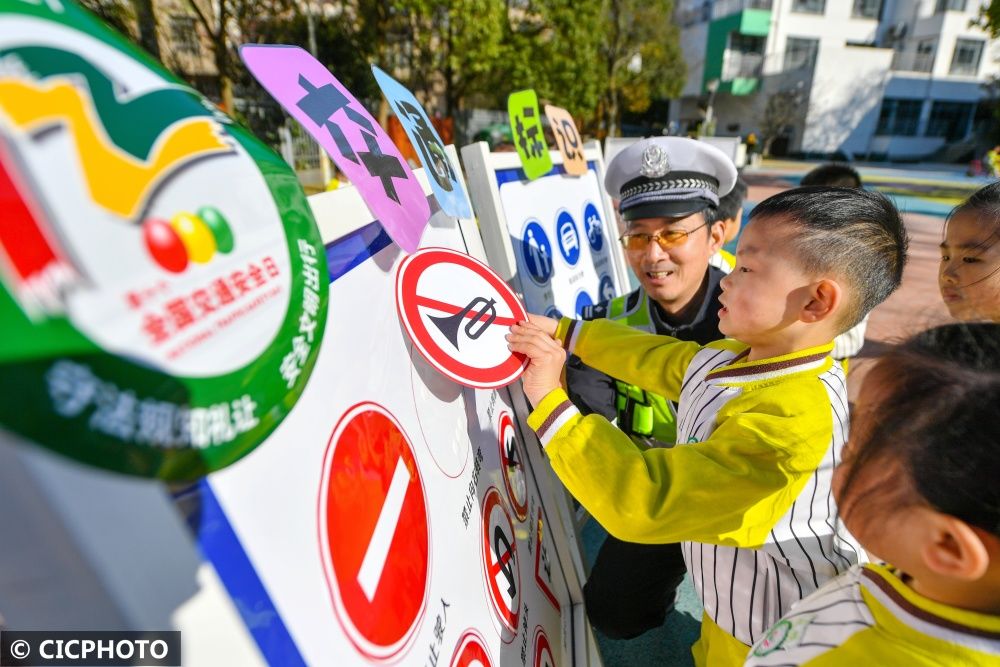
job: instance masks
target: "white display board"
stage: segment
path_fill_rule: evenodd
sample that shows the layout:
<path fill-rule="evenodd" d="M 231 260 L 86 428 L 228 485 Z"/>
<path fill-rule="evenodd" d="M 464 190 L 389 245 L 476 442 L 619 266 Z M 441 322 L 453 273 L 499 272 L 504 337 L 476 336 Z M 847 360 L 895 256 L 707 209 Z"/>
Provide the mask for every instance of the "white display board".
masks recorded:
<path fill-rule="evenodd" d="M 568 500 L 554 478 L 534 434 L 517 418 L 528 409 L 518 385 L 498 390 L 465 389 L 433 369 L 414 348 L 398 320 L 394 298 L 395 269 L 405 257 L 371 218 L 354 187 L 310 198 L 325 241 L 331 283 L 326 331 L 314 375 L 292 413 L 253 455 L 204 480 L 199 539 L 269 664 L 355 665 L 383 663 L 440 666 L 483 664 L 528 667 L 601 664 L 582 607 L 582 566 Z M 420 246 L 449 248 L 483 257 L 476 225 L 435 212 Z"/>
<path fill-rule="evenodd" d="M 606 163 L 610 164 L 617 155 L 623 150 L 634 143 L 642 139 L 639 137 L 607 137 L 604 142 L 604 155 Z"/>
<path fill-rule="evenodd" d="M 480 142 L 463 147 L 462 154 L 469 179 L 470 192 L 479 220 L 490 264 L 522 294 L 528 312 L 577 317 L 584 306 L 595 304 L 623 293 L 629 286 L 624 258 L 617 240 L 619 235 L 613 209 L 603 187 L 604 166 L 599 145 L 593 141 L 584 148 L 589 171 L 581 177 L 565 175 L 560 154 L 550 151 L 554 165 L 553 172 L 532 181 L 526 180 L 516 153 L 489 153 L 487 144 Z"/>
<path fill-rule="evenodd" d="M 706 136 L 701 136 L 699 140 L 714 146 L 719 149 L 729 157 L 737 168 L 742 168 L 745 164 L 746 159 L 745 146 L 740 137 Z"/>

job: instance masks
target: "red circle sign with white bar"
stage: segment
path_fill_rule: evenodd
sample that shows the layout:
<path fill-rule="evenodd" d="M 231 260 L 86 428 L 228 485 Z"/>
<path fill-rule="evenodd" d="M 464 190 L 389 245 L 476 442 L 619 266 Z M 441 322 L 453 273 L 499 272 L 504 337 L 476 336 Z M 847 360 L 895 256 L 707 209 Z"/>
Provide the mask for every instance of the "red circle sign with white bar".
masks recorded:
<path fill-rule="evenodd" d="M 379 660 L 394 657 L 411 642 L 426 605 L 430 566 L 430 540 L 426 494 L 411 444 L 395 417 L 380 405 L 365 402 L 348 409 L 335 428 L 325 454 L 319 502 L 319 539 L 324 568 L 336 613 L 351 643 L 366 657 Z"/>
<path fill-rule="evenodd" d="M 396 278 L 396 307 L 401 321 L 411 339 L 424 358 L 439 371 L 460 384 L 480 389 L 499 388 L 519 378 L 527 363 L 526 357 L 509 351 L 505 337 L 513 323 L 527 319 L 527 314 L 514 292 L 492 269 L 468 255 L 446 248 L 426 248 L 401 261 Z"/>

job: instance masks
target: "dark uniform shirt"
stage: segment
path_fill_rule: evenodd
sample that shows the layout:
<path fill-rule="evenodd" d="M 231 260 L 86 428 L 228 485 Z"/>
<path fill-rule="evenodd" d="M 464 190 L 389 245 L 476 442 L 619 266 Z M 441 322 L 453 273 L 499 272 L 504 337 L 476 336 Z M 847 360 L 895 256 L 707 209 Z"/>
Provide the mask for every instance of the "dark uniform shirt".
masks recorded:
<path fill-rule="evenodd" d="M 709 265 L 706 277 L 708 284 L 702 304 L 688 323 L 672 323 L 670 318 L 656 302 L 651 300 L 652 321 L 657 334 L 666 335 L 687 341 L 694 341 L 703 345 L 725 337 L 719 331 L 719 296 L 721 292 L 720 281 L 726 274 L 717 268 Z M 578 357 L 571 355 L 567 361 L 566 377 L 569 397 L 583 415 L 597 413 L 612 421 L 617 417 L 615 379 L 584 364 Z M 584 311 L 581 319 L 589 320 L 607 317 L 610 301 L 605 301 Z M 642 295 L 641 287 L 627 296 L 626 311 L 634 309 Z"/>

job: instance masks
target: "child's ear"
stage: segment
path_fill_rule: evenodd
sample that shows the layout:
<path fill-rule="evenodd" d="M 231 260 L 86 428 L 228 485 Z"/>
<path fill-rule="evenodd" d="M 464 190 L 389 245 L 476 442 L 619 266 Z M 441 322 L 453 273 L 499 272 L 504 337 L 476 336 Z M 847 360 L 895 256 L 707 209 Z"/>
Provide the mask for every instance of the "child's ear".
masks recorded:
<path fill-rule="evenodd" d="M 829 317 L 840 305 L 844 297 L 843 292 L 839 284 L 835 280 L 823 279 L 810 286 L 809 295 L 809 300 L 803 308 L 800 318 L 803 322 L 812 323 L 821 321 Z"/>
<path fill-rule="evenodd" d="M 966 581 L 976 581 L 983 577 L 989 568 L 991 560 L 989 550 L 979 532 L 960 519 L 947 515 L 935 512 L 930 539 L 925 542 L 921 550 L 921 555 L 927 568 L 939 575 Z"/>

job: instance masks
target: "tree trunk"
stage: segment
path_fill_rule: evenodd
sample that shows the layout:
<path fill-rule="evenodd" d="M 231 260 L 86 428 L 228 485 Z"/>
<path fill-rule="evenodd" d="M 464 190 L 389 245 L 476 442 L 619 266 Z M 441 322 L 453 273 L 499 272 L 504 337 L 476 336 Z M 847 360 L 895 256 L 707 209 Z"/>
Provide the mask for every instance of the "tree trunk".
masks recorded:
<path fill-rule="evenodd" d="M 384 96 L 380 96 L 379 100 L 379 104 L 377 112 L 377 120 L 380 126 L 388 132 L 388 121 L 390 110 L 388 102 Z"/>
<path fill-rule="evenodd" d="M 157 60 L 161 60 L 161 54 L 158 41 L 158 33 L 156 17 L 153 6 L 152 0 L 131 0 L 136 15 L 138 32 L 138 43 Z"/>
<path fill-rule="evenodd" d="M 619 111 L 619 103 L 617 90 L 612 90 L 609 96 L 609 102 L 606 110 L 607 126 L 607 137 L 618 137 Z"/>
<path fill-rule="evenodd" d="M 215 42 L 215 62 L 218 72 L 218 76 L 220 99 L 220 107 L 228 114 L 233 115 L 234 111 L 234 102 L 232 81 L 228 74 L 229 68 L 229 54 L 224 33 Z"/>

